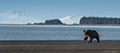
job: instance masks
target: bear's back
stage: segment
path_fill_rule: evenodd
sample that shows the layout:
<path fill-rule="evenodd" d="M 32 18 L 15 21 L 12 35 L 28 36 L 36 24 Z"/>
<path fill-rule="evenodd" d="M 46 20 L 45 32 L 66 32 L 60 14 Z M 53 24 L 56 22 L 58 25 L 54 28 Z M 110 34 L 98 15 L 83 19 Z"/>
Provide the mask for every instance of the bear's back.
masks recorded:
<path fill-rule="evenodd" d="M 97 32 L 98 31 L 92 30 L 90 30 L 88 35 L 92 38 L 95 38 L 99 36 Z"/>

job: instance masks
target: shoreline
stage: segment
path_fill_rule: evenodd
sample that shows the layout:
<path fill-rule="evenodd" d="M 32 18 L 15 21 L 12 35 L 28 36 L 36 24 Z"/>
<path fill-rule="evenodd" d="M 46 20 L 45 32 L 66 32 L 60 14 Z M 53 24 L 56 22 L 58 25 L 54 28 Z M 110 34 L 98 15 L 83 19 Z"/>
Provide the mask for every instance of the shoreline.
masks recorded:
<path fill-rule="evenodd" d="M 18 41 L 20 40 L 16 41 L 12 40 L 13 41 L 8 40 L 8 41 L 3 40 L 5 41 L 0 41 L 0 53 L 120 53 L 120 40 L 101 40 L 101 41 L 100 43 L 96 43 L 96 41 L 93 41 L 93 43 L 84 43 L 84 41 L 82 40 L 65 40 L 67 41 L 63 40 L 57 40 L 59 41 L 54 40 L 50 41 L 51 40 L 43 40 L 45 41 L 36 40 L 32 41 L 34 40 L 29 41 L 31 40 L 27 41 L 29 40 L 24 41 L 26 40 Z"/>
<path fill-rule="evenodd" d="M 90 44 L 88 43 L 87 43 L 88 41 L 85 43 L 84 40 L 0 40 L 0 44 L 86 44 Z M 96 43 L 98 42 L 95 40 L 93 40 L 92 43 L 90 43 L 91 44 L 120 44 L 120 40 L 101 40 L 100 43 Z"/>
<path fill-rule="evenodd" d="M 36 44 L 38 45 L 34 44 L 31 45 L 27 44 L 0 44 L 0 53 L 120 53 L 120 44 Z"/>

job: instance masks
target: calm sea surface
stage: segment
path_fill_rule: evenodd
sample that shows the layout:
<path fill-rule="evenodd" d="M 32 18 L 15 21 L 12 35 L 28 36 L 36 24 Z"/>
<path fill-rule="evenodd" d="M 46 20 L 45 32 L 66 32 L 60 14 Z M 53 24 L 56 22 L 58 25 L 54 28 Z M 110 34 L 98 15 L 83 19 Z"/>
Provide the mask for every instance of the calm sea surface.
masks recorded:
<path fill-rule="evenodd" d="M 101 41 L 102 40 L 120 40 L 120 26 L 69 26 L 53 25 L 0 25 L 0 40 L 83 40 L 84 38 L 83 30 L 89 29 L 93 29 L 97 31 L 99 33 Z"/>

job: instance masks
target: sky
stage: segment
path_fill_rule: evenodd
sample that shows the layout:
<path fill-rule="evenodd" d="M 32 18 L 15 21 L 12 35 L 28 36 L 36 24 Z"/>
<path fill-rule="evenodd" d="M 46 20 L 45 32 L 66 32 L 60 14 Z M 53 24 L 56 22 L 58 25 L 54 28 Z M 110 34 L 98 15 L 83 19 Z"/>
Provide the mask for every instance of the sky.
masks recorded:
<path fill-rule="evenodd" d="M 0 0 L 0 24 L 22 24 L 38 22 L 45 22 L 45 20 L 54 19 L 59 19 L 64 23 L 68 24 L 79 23 L 80 19 L 84 16 L 91 16 L 108 17 L 116 17 L 120 18 L 120 5 L 119 7 L 120 3 L 119 4 L 120 0 Z"/>

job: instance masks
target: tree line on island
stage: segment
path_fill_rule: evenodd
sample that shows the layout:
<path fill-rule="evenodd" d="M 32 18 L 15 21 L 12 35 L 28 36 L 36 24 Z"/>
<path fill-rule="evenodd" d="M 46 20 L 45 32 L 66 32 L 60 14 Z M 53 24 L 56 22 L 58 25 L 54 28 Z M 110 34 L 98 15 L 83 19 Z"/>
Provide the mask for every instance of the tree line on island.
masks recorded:
<path fill-rule="evenodd" d="M 120 24 L 120 18 L 114 17 L 99 17 L 91 16 L 87 17 L 85 16 L 81 18 L 79 22 L 79 24 Z M 61 22 L 61 20 L 57 19 L 52 19 L 50 20 L 46 20 L 45 23 L 41 23 L 40 21 L 40 23 L 36 23 L 36 22 L 32 24 L 30 23 L 26 24 L 29 25 L 66 25 L 66 24 Z M 72 25 L 79 25 L 74 23 L 73 23 Z"/>
<path fill-rule="evenodd" d="M 120 18 L 114 17 L 97 17 L 91 16 L 87 17 L 85 16 L 80 19 L 80 24 L 120 24 Z"/>
<path fill-rule="evenodd" d="M 36 23 L 36 22 L 32 24 L 33 25 L 62 25 L 63 23 L 58 19 L 52 19 L 50 20 L 46 20 L 45 23 L 41 23 L 40 21 L 40 23 Z M 31 24 L 32 23 L 28 23 L 28 25 L 31 25 Z"/>

